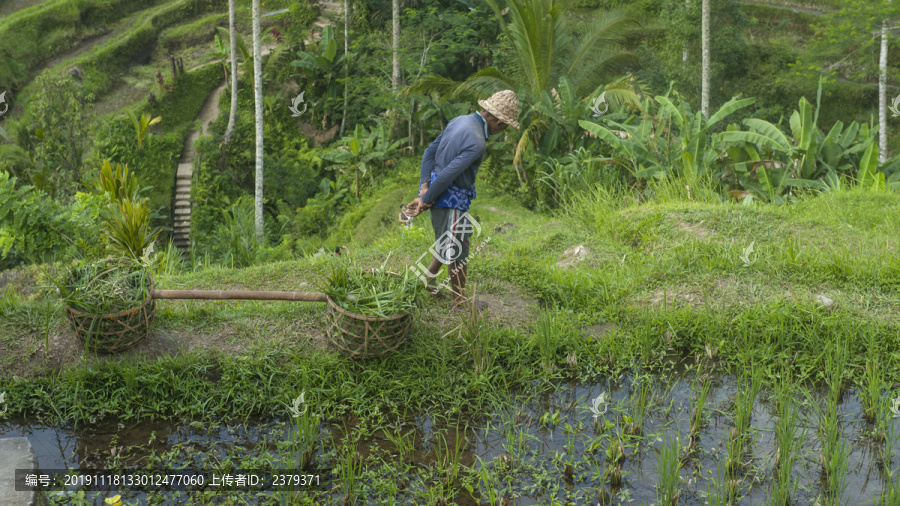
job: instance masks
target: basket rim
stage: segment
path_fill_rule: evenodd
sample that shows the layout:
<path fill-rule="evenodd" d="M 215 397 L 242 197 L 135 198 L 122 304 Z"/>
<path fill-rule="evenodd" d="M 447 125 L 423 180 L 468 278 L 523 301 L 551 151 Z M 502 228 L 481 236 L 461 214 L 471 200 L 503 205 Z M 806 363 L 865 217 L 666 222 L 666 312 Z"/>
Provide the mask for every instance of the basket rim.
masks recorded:
<path fill-rule="evenodd" d="M 391 321 L 400 319 L 408 316 L 412 313 L 406 312 L 386 317 L 376 316 L 370 316 L 354 313 L 341 307 L 334 302 L 330 297 L 326 295 L 327 303 L 335 310 L 343 314 L 355 319 L 372 322 Z"/>
<path fill-rule="evenodd" d="M 155 282 L 152 276 L 152 273 L 148 272 L 148 276 L 150 279 L 150 283 L 148 295 L 141 303 L 128 309 L 115 313 L 91 313 L 78 310 L 66 304 L 66 309 L 72 316 L 79 317 L 86 317 L 84 316 L 98 317 L 108 319 L 131 315 L 142 309 L 153 301 L 153 293 L 155 286 Z"/>

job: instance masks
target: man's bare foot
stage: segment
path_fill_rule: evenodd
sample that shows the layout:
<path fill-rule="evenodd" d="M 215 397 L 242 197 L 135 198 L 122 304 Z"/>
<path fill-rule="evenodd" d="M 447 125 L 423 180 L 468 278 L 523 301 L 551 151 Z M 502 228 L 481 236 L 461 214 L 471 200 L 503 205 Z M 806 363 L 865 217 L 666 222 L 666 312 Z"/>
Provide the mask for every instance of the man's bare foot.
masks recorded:
<path fill-rule="evenodd" d="M 460 311 L 466 311 L 470 310 L 471 306 L 471 301 L 467 300 L 461 301 L 454 301 L 453 309 Z M 489 306 L 485 301 L 475 300 L 475 306 L 478 311 L 483 311 Z"/>

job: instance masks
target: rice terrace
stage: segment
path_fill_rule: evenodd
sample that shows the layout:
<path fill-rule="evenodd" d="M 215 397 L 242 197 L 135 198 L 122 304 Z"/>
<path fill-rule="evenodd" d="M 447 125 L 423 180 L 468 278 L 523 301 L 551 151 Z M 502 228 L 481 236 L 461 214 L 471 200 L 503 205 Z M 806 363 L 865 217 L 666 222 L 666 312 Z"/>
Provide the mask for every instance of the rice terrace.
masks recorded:
<path fill-rule="evenodd" d="M 51 505 L 900 505 L 900 20 L 900 1 L 880 0 L 0 0 L 0 506 Z"/>

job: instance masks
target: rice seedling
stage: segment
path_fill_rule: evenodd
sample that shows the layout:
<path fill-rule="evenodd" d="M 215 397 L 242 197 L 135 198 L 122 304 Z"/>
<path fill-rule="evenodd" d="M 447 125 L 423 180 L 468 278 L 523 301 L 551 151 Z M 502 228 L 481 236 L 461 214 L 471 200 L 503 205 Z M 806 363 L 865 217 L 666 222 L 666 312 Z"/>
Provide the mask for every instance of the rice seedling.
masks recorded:
<path fill-rule="evenodd" d="M 136 263 L 125 259 L 106 259 L 81 265 L 69 270 L 64 279 L 52 279 L 62 298 L 69 307 L 89 314 L 103 314 L 120 312 L 137 306 L 149 296 L 150 288 L 150 277 L 148 271 Z"/>
<path fill-rule="evenodd" d="M 809 402 L 812 407 L 818 423 L 813 423 L 817 428 L 817 435 L 820 445 L 820 452 L 819 463 L 821 467 L 821 476 L 824 486 L 824 501 L 829 504 L 839 504 L 842 495 L 848 484 L 847 472 L 850 449 L 842 434 L 837 407 L 838 399 L 834 397 L 836 389 L 831 387 L 823 407 L 822 403 L 810 398 Z M 837 374 L 837 370 L 831 370 L 831 374 Z M 831 379 L 836 383 L 835 377 Z"/>
<path fill-rule="evenodd" d="M 477 488 L 483 500 L 487 500 L 490 505 L 494 506 L 500 504 L 504 497 L 503 491 L 501 485 L 500 477 L 495 473 L 491 469 L 480 457 L 476 456 L 476 462 L 473 468 L 476 469 L 475 474 L 477 481 Z M 464 484 L 464 488 L 469 491 L 470 495 L 475 493 L 475 486 L 468 484 Z"/>
<path fill-rule="evenodd" d="M 538 320 L 537 325 L 536 332 L 532 346 L 537 349 L 540 360 L 540 365 L 543 370 L 551 374 L 556 371 L 556 357 L 559 344 L 559 336 L 556 327 L 555 319 L 551 313 L 547 312 L 543 312 Z"/>
<path fill-rule="evenodd" d="M 699 390 L 695 395 L 694 400 L 694 405 L 691 417 L 690 435 L 694 437 L 698 435 L 703 422 L 703 412 L 710 389 L 710 383 L 708 380 L 703 382 L 703 383 Z"/>
<path fill-rule="evenodd" d="M 293 418 L 294 422 L 291 435 L 291 450 L 293 458 L 297 465 L 298 469 L 308 469 L 317 451 L 317 444 L 319 437 L 318 422 L 319 417 L 315 415 L 307 408 L 303 413 Z"/>
<path fill-rule="evenodd" d="M 825 355 L 825 380 L 829 387 L 829 400 L 834 404 L 838 403 L 843 392 L 844 384 L 843 382 L 849 358 L 849 343 L 847 337 L 839 337 L 831 342 Z"/>
<path fill-rule="evenodd" d="M 883 435 L 882 444 L 879 448 L 880 456 L 880 460 L 879 464 L 886 479 L 891 481 L 893 472 L 891 469 L 893 449 L 900 441 L 900 431 L 893 422 L 894 418 L 900 415 L 900 411 L 897 405 L 887 406 L 899 401 L 886 398 L 882 400 L 882 408 L 879 413 L 876 424 L 876 431 Z"/>
<path fill-rule="evenodd" d="M 663 441 L 657 459 L 657 472 L 658 476 L 657 497 L 657 504 L 662 505 L 676 505 L 680 496 L 680 473 L 682 462 L 680 455 L 680 443 L 677 436 L 671 437 L 667 435 Z"/>
<path fill-rule="evenodd" d="M 607 446 L 606 453 L 607 461 L 610 465 L 619 466 L 625 461 L 625 453 L 624 446 L 621 439 L 617 438 L 609 442 L 611 443 Z"/>
<path fill-rule="evenodd" d="M 624 433 L 630 436 L 643 436 L 643 431 L 644 419 L 649 409 L 652 389 L 651 380 L 648 376 L 638 382 L 639 386 L 633 391 L 630 397 L 630 415 L 626 421 Z"/>
<path fill-rule="evenodd" d="M 492 332 L 485 331 L 483 323 L 485 317 L 482 312 L 478 311 L 474 305 L 467 311 L 458 329 L 459 335 L 467 351 L 463 355 L 469 354 L 472 361 L 474 373 L 478 376 L 483 376 L 494 369 L 497 358 L 497 353 Z M 474 294 L 470 300 L 475 301 Z"/>
<path fill-rule="evenodd" d="M 709 506 L 729 506 L 737 503 L 739 498 L 741 481 L 738 479 L 730 478 L 726 465 L 722 462 L 718 462 L 716 477 L 706 482 L 706 495 Z"/>
<path fill-rule="evenodd" d="M 882 407 L 883 374 L 879 359 L 878 361 L 879 353 L 877 343 L 874 332 L 868 332 L 868 338 L 867 355 L 864 378 L 865 383 L 862 389 L 862 403 L 864 408 L 863 415 L 868 424 L 875 422 Z"/>
<path fill-rule="evenodd" d="M 775 460 L 774 480 L 770 492 L 771 504 L 780 505 L 788 505 L 798 486 L 798 482 L 792 479 L 791 475 L 801 447 L 806 438 L 806 428 L 801 428 L 799 435 L 797 430 L 800 420 L 800 407 L 794 399 L 794 386 L 789 371 L 783 369 L 780 381 L 776 383 L 775 398 L 776 413 L 775 434 L 777 446 Z"/>
<path fill-rule="evenodd" d="M 384 264 L 379 268 L 366 272 L 354 267 L 350 261 L 339 257 L 331 262 L 329 272 L 323 274 L 324 280 L 317 287 L 343 309 L 366 316 L 376 316 L 387 317 L 413 311 L 423 303 L 425 295 L 424 286 L 412 271 L 407 268 L 401 275 L 395 275 L 385 270 Z"/>
<path fill-rule="evenodd" d="M 344 505 L 351 505 L 356 504 L 359 492 L 358 489 L 358 484 L 362 471 L 361 455 L 355 450 L 355 444 L 346 444 L 342 451 L 339 459 L 338 478 L 342 498 L 340 502 Z"/>
<path fill-rule="evenodd" d="M 757 395 L 761 387 L 762 376 L 760 368 L 756 368 L 751 371 L 749 381 L 739 388 L 735 396 L 734 407 L 734 425 L 730 439 L 726 445 L 728 459 L 726 465 L 729 478 L 736 479 L 745 467 L 744 457 L 748 437 L 747 432 L 750 426 L 750 420 Z"/>
<path fill-rule="evenodd" d="M 900 475 L 896 478 L 892 475 L 888 475 L 885 480 L 885 484 L 881 494 L 878 498 L 876 504 L 879 506 L 896 506 L 900 505 Z"/>
<path fill-rule="evenodd" d="M 434 447 L 436 460 L 435 465 L 438 478 L 445 487 L 449 487 L 458 480 L 460 472 L 460 460 L 464 446 L 463 442 L 465 438 L 458 432 L 454 438 L 454 444 L 452 445 L 448 442 L 445 434 L 441 434 L 436 437 Z"/>
<path fill-rule="evenodd" d="M 399 431 L 395 434 L 389 430 L 384 431 L 385 436 L 396 448 L 400 459 L 404 464 L 408 464 L 412 463 L 415 450 L 415 430 L 411 430 L 405 434 L 400 433 Z"/>

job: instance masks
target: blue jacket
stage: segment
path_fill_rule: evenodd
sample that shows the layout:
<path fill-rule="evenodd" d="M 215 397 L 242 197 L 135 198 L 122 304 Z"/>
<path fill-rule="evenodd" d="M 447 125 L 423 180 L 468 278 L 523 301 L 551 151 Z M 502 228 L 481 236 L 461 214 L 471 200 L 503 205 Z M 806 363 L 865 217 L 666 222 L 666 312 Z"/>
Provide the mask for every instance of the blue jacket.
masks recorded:
<path fill-rule="evenodd" d="M 439 200 L 448 189 L 454 190 L 451 185 L 464 192 L 470 192 L 474 196 L 476 175 L 483 160 L 486 149 L 486 141 L 489 135 L 487 123 L 478 112 L 470 115 L 460 116 L 450 121 L 444 130 L 425 151 L 421 165 L 420 184 L 427 181 L 431 182 L 429 189 L 421 198 L 424 203 L 430 205 Z M 436 177 L 432 178 L 432 171 Z"/>

